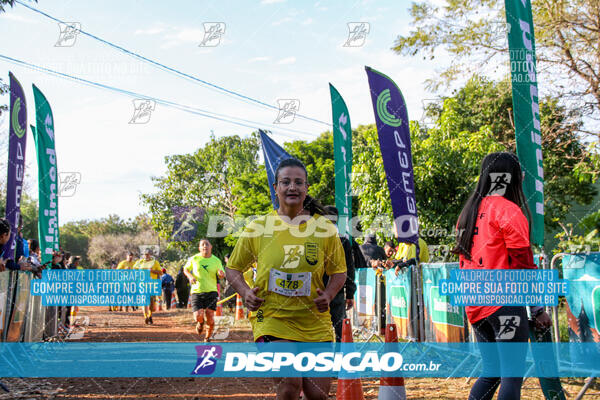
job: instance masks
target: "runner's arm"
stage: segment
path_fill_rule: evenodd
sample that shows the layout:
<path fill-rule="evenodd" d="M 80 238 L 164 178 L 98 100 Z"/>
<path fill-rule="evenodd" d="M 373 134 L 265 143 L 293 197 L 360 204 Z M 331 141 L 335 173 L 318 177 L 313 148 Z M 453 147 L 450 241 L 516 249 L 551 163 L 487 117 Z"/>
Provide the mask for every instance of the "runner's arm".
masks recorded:
<path fill-rule="evenodd" d="M 191 272 L 184 268 L 184 270 L 183 271 L 188 280 L 191 284 L 195 283 L 196 279 L 194 277 L 191 273 Z"/>
<path fill-rule="evenodd" d="M 241 271 L 226 267 L 225 269 L 227 281 L 233 286 L 237 293 L 245 299 L 246 305 L 250 311 L 256 311 L 262 304 L 264 300 L 256 295 L 259 289 L 258 287 L 251 289 L 245 280 Z"/>
<path fill-rule="evenodd" d="M 328 284 L 324 291 L 317 289 L 318 297 L 314 299 L 314 303 L 315 303 L 319 312 L 325 312 L 329 309 L 329 305 L 331 301 L 341 289 L 344 285 L 346 281 L 346 272 L 332 274 L 329 278 Z"/>

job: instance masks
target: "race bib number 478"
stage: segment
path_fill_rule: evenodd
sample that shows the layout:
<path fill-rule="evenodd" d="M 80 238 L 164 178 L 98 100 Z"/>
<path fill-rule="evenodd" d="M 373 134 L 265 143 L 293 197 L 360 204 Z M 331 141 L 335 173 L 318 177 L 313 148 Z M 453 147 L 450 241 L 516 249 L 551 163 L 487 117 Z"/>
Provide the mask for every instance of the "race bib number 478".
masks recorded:
<path fill-rule="evenodd" d="M 269 286 L 269 290 L 279 294 L 292 297 L 297 296 L 310 296 L 311 290 L 311 272 L 289 273 L 285 273 L 275 269 L 270 269 Z"/>

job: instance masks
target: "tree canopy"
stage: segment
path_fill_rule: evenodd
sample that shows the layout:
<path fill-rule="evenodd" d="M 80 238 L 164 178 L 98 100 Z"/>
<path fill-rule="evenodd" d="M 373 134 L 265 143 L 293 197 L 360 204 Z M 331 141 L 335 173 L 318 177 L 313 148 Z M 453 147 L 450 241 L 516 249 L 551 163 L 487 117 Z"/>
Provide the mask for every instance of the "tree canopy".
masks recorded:
<path fill-rule="evenodd" d="M 398 36 L 392 49 L 400 54 L 414 56 L 419 54 L 428 59 L 433 59 L 444 51 L 452 57 L 452 64 L 443 70 L 438 77 L 428 82 L 430 88 L 434 90 L 453 81 L 458 76 L 469 76 L 474 73 L 497 72 L 499 67 L 508 72 L 509 60 L 508 54 L 507 29 L 504 0 L 445 0 L 441 6 L 425 1 L 414 2 L 409 10 L 412 29 L 408 34 Z M 570 102 L 569 109 L 577 109 L 596 118 L 600 117 L 600 59 L 597 52 L 600 41 L 600 3 L 596 0 L 531 0 L 535 31 L 536 53 L 540 77 L 545 89 L 550 90 L 554 97 L 562 96 L 563 100 Z M 599 132 L 587 132 L 597 136 Z"/>

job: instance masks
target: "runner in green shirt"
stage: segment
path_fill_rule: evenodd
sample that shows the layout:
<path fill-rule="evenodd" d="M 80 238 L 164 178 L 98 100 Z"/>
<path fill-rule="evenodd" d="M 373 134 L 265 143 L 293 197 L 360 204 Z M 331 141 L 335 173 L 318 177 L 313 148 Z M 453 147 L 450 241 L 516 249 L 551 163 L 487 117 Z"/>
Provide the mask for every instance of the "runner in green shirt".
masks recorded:
<path fill-rule="evenodd" d="M 196 327 L 196 331 L 198 335 L 202 336 L 205 320 L 207 324 L 207 331 L 204 339 L 207 343 L 213 334 L 214 328 L 214 314 L 218 297 L 217 286 L 217 277 L 224 278 L 225 274 L 221 261 L 216 256 L 212 255 L 212 245 L 206 238 L 199 241 L 199 253 L 189 258 L 183 270 L 192 285 L 191 290 L 191 304 L 194 317 L 197 322 Z"/>

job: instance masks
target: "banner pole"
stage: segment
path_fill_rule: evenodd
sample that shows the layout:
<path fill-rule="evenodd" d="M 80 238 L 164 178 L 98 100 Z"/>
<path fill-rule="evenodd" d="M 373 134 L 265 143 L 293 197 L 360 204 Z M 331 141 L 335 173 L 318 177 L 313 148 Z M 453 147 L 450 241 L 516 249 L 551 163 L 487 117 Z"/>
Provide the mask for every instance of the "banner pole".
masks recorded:
<path fill-rule="evenodd" d="M 415 286 L 417 289 L 417 316 L 419 331 L 418 337 L 420 342 L 425 342 L 424 312 L 424 302 L 422 286 L 423 283 L 418 254 L 417 252 L 416 262 L 414 267 L 415 269 L 415 280 L 416 278 Z"/>
<path fill-rule="evenodd" d="M 558 306 L 560 303 L 560 299 L 558 304 L 552 307 L 552 318 L 554 323 L 553 326 L 553 334 L 555 343 L 561 342 L 560 341 L 559 319 L 558 310 Z M 550 269 L 557 269 L 555 264 L 556 260 L 563 257 L 566 253 L 557 253 L 552 259 L 550 263 Z"/>

